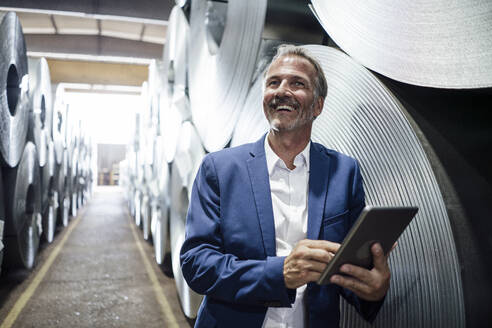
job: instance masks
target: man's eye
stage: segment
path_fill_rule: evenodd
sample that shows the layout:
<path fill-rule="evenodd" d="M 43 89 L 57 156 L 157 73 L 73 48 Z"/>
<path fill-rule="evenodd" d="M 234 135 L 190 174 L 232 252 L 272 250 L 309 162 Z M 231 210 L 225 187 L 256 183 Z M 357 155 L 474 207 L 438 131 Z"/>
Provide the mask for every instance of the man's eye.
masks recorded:
<path fill-rule="evenodd" d="M 269 81 L 267 85 L 269 86 L 273 86 L 278 84 L 278 81 L 276 81 L 272 80 L 274 81 Z"/>
<path fill-rule="evenodd" d="M 304 85 L 304 83 L 300 81 L 296 81 L 295 84 L 295 86 L 299 87 L 303 87 Z"/>

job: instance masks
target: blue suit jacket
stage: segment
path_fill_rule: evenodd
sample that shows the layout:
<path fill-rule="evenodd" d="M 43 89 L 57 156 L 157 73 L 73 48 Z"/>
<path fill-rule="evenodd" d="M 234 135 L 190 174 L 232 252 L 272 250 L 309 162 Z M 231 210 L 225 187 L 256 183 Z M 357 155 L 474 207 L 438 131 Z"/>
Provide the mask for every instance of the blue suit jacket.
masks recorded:
<path fill-rule="evenodd" d="M 206 295 L 198 313 L 196 327 L 261 327 L 268 306 L 290 307 L 295 298 L 295 290 L 286 289 L 283 276 L 284 257 L 277 257 L 273 213 L 263 136 L 259 141 L 209 154 L 204 158 L 194 183 L 186 225 L 186 238 L 181 250 L 181 265 L 184 276 L 190 287 L 198 293 Z M 354 159 L 311 142 L 308 206 L 308 239 L 323 239 L 340 243 L 364 207 L 364 195 L 359 167 Z M 343 295 L 367 320 L 373 320 L 382 302 L 371 303 L 361 300 L 349 291 L 332 284 L 323 287 L 311 282 L 307 287 L 305 296 L 308 322 L 308 327 L 339 327 L 339 295 Z"/>

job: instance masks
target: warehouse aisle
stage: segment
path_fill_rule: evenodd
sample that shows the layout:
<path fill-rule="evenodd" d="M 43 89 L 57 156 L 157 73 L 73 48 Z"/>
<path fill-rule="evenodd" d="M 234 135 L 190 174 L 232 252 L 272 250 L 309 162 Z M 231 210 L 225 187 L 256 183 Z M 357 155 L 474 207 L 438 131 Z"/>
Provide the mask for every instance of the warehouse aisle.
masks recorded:
<path fill-rule="evenodd" d="M 142 239 L 142 235 L 128 215 L 121 190 L 116 187 L 97 188 L 92 199 L 67 228 L 57 235 L 54 243 L 42 251 L 35 270 L 20 284 L 12 288 L 4 286 L 10 282 L 11 286 L 16 284 L 15 277 L 2 278 L 0 297 L 0 327 L 11 327 L 5 323 L 6 319 L 15 317 L 16 311 L 20 311 L 12 327 L 191 327 L 180 308 L 173 279 L 166 276 L 160 269 L 152 258 L 153 251 L 151 245 Z M 43 272 L 58 250 L 59 252 L 43 277 Z M 10 288 L 7 296 L 3 295 L 6 289 Z M 28 296 L 39 283 L 30 298 Z M 23 300 L 27 300 L 23 308 L 22 304 Z"/>

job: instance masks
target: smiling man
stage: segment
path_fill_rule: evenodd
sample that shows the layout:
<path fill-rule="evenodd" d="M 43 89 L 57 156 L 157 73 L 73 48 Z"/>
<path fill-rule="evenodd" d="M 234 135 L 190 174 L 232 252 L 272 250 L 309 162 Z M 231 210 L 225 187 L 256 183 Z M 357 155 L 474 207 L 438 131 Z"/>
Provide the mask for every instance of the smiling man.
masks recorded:
<path fill-rule="evenodd" d="M 206 156 L 195 179 L 186 226 L 186 238 L 181 251 L 181 264 L 184 276 L 190 287 L 199 293 L 206 295 L 198 313 L 196 327 L 339 327 L 339 300 L 340 294 L 353 305 L 366 320 L 373 321 L 389 287 L 390 273 L 387 260 L 379 244 L 372 245 L 374 268 L 370 270 L 346 264 L 341 268 L 345 275 L 334 275 L 329 285 L 319 286 L 315 282 L 339 248 L 341 242 L 364 207 L 364 194 L 359 166 L 354 159 L 310 141 L 313 120 L 322 113 L 327 86 L 321 66 L 307 51 L 300 47 L 285 45 L 280 47 L 267 70 L 264 79 L 263 109 L 271 130 L 257 142 L 223 150 Z"/>

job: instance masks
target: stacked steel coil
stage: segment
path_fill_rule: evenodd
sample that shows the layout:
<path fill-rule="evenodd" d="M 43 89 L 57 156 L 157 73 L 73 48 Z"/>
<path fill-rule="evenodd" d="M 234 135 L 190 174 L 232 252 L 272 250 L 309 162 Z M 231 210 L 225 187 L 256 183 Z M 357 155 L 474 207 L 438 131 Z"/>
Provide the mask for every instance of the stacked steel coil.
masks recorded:
<path fill-rule="evenodd" d="M 1 112 L 1 145 L 3 184 L 3 189 L 7 190 L 2 201 L 5 205 L 5 227 L 3 233 L 3 241 L 5 245 L 3 264 L 31 268 L 34 264 L 34 260 L 39 244 L 39 234 L 41 226 L 40 211 L 40 203 L 41 199 L 39 162 L 36 147 L 30 142 L 26 142 L 31 111 L 28 69 L 25 44 L 20 24 L 17 17 L 14 13 L 7 13 L 1 17 L 0 33 L 2 34 L 2 58 L 0 62 Z"/>
<path fill-rule="evenodd" d="M 183 311 L 189 318 L 196 316 L 200 297 L 189 289 L 179 270 L 179 256 L 191 185 L 198 164 L 205 152 L 254 141 L 268 131 L 269 127 L 262 110 L 262 75 L 276 45 L 285 42 L 319 45 L 304 45 L 322 64 L 328 83 L 328 91 L 323 114 L 314 122 L 312 137 L 314 141 L 357 158 L 361 165 L 368 205 L 418 205 L 421 211 L 400 239 L 399 246 L 389 258 L 392 273 L 391 288 L 375 325 L 381 327 L 448 327 L 481 326 L 491 317 L 483 304 L 490 304 L 492 296 L 490 273 L 492 267 L 483 261 L 492 250 L 487 234 L 479 228 L 492 226 L 484 217 L 492 210 L 492 190 L 489 173 L 463 155 L 466 145 L 480 147 L 483 156 L 490 156 L 490 132 L 465 136 L 456 146 L 442 139 L 452 134 L 445 127 L 461 128 L 462 121 L 441 123 L 438 115 L 428 115 L 435 110 L 442 116 L 447 108 L 455 113 L 465 113 L 465 104 L 472 97 L 483 99 L 490 94 L 492 68 L 490 3 L 473 4 L 469 1 L 454 5 L 444 0 L 413 4 L 401 2 L 312 1 L 311 9 L 319 21 L 313 26 L 307 4 L 297 1 L 182 1 L 173 9 L 169 21 L 168 36 L 161 65 L 153 65 L 149 74 L 149 86 L 156 71 L 160 74 L 158 90 L 147 89 L 143 95 L 147 103 L 158 97 L 158 127 L 150 139 L 137 130 L 135 143 L 129 147 L 127 162 L 127 187 L 131 212 L 138 218 L 140 210 L 136 209 L 146 189 L 152 190 L 151 220 L 157 262 L 162 265 L 165 251 L 170 251 L 170 258 Z M 365 326 L 356 313 L 342 300 L 341 324 L 345 327 Z M 144 147 L 153 147 L 153 167 L 149 176 L 163 185 L 158 188 L 145 177 Z M 151 107 L 147 104 L 140 112 L 140 128 L 153 129 L 150 123 Z M 468 89 L 451 91 L 456 104 L 449 101 L 440 105 L 445 89 Z M 487 292 L 480 295 L 475 278 Z M 478 190 L 459 189 L 471 185 L 471 180 Z M 170 241 L 170 250 L 161 244 Z M 470 25 L 467 16 L 476 18 Z M 474 173 L 475 168 L 481 169 L 481 175 Z"/>
<path fill-rule="evenodd" d="M 62 92 L 57 90 L 55 105 L 54 104 L 48 65 L 44 58 L 28 60 L 21 26 L 15 13 L 10 12 L 0 17 L 1 50 L 0 59 L 0 158 L 1 166 L 0 189 L 0 263 L 3 267 L 31 269 L 34 265 L 40 241 L 52 242 L 56 232 L 57 222 L 66 227 L 69 218 L 67 209 L 70 205 L 75 208 L 81 206 L 88 194 L 88 186 L 91 180 L 90 167 L 86 164 L 90 160 L 92 151 L 89 144 L 78 136 L 74 146 L 82 152 L 80 159 L 82 171 L 78 173 L 79 181 L 74 181 L 75 189 L 67 191 L 67 181 L 69 163 L 73 158 L 67 147 L 67 125 L 66 116 L 67 108 L 63 106 Z M 67 193 L 71 198 L 76 189 L 78 196 L 77 204 L 67 198 Z"/>

